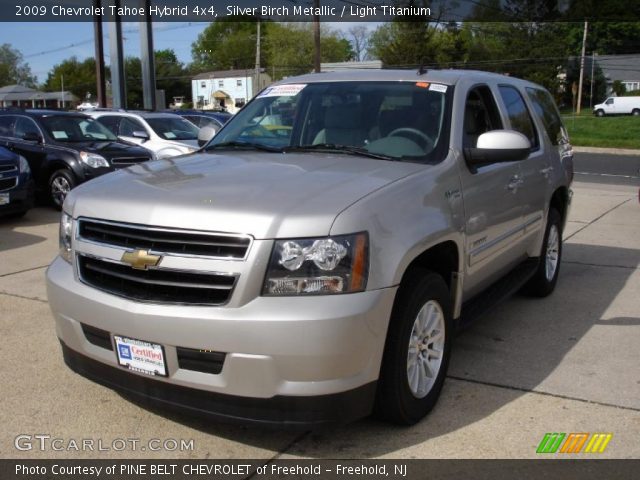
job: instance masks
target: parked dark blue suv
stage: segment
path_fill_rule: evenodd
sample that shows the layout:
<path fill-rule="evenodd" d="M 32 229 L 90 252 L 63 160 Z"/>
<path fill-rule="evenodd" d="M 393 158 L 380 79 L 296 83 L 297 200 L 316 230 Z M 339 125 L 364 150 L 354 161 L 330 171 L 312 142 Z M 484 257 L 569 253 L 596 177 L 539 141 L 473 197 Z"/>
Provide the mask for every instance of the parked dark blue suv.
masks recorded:
<path fill-rule="evenodd" d="M 9 215 L 18 217 L 23 215 L 33 206 L 34 192 L 34 186 L 29 165 L 25 158 L 0 146 L 0 216 Z"/>

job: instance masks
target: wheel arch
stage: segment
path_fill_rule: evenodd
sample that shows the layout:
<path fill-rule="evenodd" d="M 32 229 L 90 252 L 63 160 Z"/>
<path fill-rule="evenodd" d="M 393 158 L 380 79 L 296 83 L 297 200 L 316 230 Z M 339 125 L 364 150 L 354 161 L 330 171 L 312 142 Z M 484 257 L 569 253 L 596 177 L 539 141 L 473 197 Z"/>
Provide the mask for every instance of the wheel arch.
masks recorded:
<path fill-rule="evenodd" d="M 462 248 L 453 239 L 449 239 L 430 246 L 413 258 L 407 265 L 402 274 L 400 282 L 401 285 L 416 269 L 429 270 L 434 272 L 442 277 L 450 292 L 453 309 L 453 317 L 457 318 L 460 313 L 462 294 L 462 267 L 463 263 L 462 254 Z"/>

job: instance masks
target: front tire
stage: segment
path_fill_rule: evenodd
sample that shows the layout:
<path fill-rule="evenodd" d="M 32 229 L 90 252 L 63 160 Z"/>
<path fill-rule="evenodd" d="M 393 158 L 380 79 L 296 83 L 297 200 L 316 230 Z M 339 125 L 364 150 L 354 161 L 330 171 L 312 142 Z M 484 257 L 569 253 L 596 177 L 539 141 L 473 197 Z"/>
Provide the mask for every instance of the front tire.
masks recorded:
<path fill-rule="evenodd" d="M 448 288 L 441 276 L 428 270 L 414 269 L 405 276 L 398 292 L 391 316 L 384 353 L 376 400 L 376 412 L 378 416 L 397 424 L 410 425 L 417 423 L 433 409 L 441 392 L 450 358 L 453 328 L 451 301 Z"/>
<path fill-rule="evenodd" d="M 53 172 L 49 179 L 48 186 L 49 184 L 49 198 L 56 209 L 61 210 L 66 196 L 77 184 L 74 174 L 68 169 L 63 168 Z"/>
<path fill-rule="evenodd" d="M 530 295 L 540 297 L 545 297 L 552 293 L 555 288 L 559 274 L 562 252 L 562 218 L 559 212 L 554 208 L 549 209 L 548 218 L 540 260 L 535 274 L 524 287 L 524 292 Z"/>
<path fill-rule="evenodd" d="M 600 109 L 596 111 L 596 115 L 599 117 L 603 117 L 605 114 L 603 110 Z"/>

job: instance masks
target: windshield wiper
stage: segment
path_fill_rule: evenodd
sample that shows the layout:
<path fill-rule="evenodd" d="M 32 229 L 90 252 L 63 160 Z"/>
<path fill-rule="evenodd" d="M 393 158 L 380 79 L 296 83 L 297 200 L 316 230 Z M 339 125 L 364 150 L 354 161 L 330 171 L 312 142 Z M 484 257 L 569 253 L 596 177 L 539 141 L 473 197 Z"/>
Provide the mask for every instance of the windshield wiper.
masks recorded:
<path fill-rule="evenodd" d="M 391 160 L 396 161 L 400 159 L 386 155 L 371 152 L 364 148 L 346 145 L 322 143 L 321 144 L 305 145 L 284 147 L 281 152 L 293 152 L 326 151 L 336 152 L 363 156 L 371 158 L 386 160 Z"/>
<path fill-rule="evenodd" d="M 234 141 L 228 141 L 220 143 L 211 145 L 206 148 L 205 151 L 210 151 L 215 149 L 230 148 L 244 148 L 270 152 L 275 152 L 279 153 L 283 152 L 283 148 L 274 147 L 262 144 L 257 143 Z"/>

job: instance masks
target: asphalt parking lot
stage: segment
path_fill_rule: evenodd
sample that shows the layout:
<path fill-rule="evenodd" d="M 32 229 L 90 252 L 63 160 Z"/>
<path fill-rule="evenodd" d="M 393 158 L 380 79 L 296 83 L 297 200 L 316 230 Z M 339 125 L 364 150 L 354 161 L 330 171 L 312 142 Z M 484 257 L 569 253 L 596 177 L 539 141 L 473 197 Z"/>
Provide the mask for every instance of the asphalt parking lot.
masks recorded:
<path fill-rule="evenodd" d="M 223 425 L 143 407 L 77 375 L 64 366 L 46 296 L 44 271 L 57 252 L 58 213 L 48 208 L 35 208 L 22 220 L 0 220 L 0 425 L 0 458 L 256 458 L 536 458 L 536 449 L 546 432 L 604 432 L 614 434 L 602 458 L 640 458 L 640 209 L 637 186 L 575 182 L 573 207 L 565 234 L 564 260 L 556 293 L 544 300 L 515 296 L 456 338 L 451 368 L 440 402 L 431 415 L 413 428 L 400 428 L 369 419 L 321 433 L 293 433 Z M 141 449 L 87 451 L 39 449 L 36 441 L 32 450 L 20 451 L 13 446 L 16 436 L 42 434 L 68 441 L 92 439 L 112 448 L 116 439 L 140 439 Z M 193 450 L 153 451 L 142 449 L 149 439 L 193 440 Z"/>

